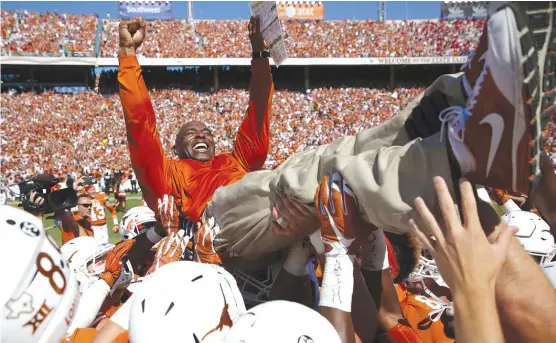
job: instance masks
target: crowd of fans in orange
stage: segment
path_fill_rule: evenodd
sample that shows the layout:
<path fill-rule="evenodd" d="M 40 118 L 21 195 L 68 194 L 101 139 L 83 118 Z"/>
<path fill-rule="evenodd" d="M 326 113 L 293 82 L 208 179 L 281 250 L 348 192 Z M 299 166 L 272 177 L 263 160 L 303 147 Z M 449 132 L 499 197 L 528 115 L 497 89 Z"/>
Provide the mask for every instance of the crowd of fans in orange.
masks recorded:
<path fill-rule="evenodd" d="M 484 23 L 482 19 L 465 19 L 452 21 L 436 20 L 389 21 L 383 22 L 354 20 L 332 21 L 282 21 L 289 57 L 389 57 L 412 56 L 454 56 L 467 55 L 477 41 Z M 1 10 L 1 26 L 2 36 L 1 55 L 70 56 L 94 56 L 96 40 L 100 39 L 100 57 L 115 57 L 117 53 L 118 20 L 102 19 L 102 36 L 97 36 L 98 19 L 96 15 L 79 15 Z M 148 36 L 157 38 L 146 41 L 140 52 L 146 57 L 197 57 L 201 58 L 224 57 L 248 57 L 248 38 L 242 34 L 248 21 L 236 20 L 218 20 L 212 21 L 200 20 L 190 23 L 182 19 L 165 21 L 155 20 L 148 23 Z"/>
<path fill-rule="evenodd" d="M 11 123 L 1 128 L 3 151 L 1 158 L 1 173 L 6 176 L 29 176 L 41 170 L 49 170 L 60 173 L 107 167 L 118 169 L 128 169 L 130 164 L 120 98 L 117 94 L 107 98 L 92 91 L 72 94 L 42 93 L 3 94 L 1 102 L 3 123 Z M 288 91 L 276 91 L 273 101 L 273 111 L 271 151 L 266 163 L 267 168 L 275 168 L 296 150 L 311 148 L 347 134 L 353 134 L 365 128 L 377 125 L 398 112 L 414 96 L 423 89 L 417 88 L 397 88 L 392 92 L 385 89 L 355 88 L 323 88 L 311 90 L 305 93 Z M 194 119 L 207 122 L 217 138 L 217 152 L 231 151 L 234 136 L 244 115 L 248 102 L 248 90 L 222 90 L 210 95 L 176 89 L 151 90 L 160 136 L 168 156 L 173 156 L 172 147 L 174 143 L 176 131 L 185 121 Z"/>
<path fill-rule="evenodd" d="M 106 166 L 115 169 L 130 168 L 120 98 L 116 95 L 106 97 L 91 91 L 72 95 L 48 93 L 37 95 L 29 93 L 2 96 L 2 120 L 10 125 L 2 125 L 3 148 L 1 173 L 10 176 L 28 176 L 44 169 L 62 172 Z M 437 20 L 380 22 L 347 20 L 343 21 L 282 21 L 290 57 L 336 57 L 455 56 L 468 54 L 478 39 L 484 20 L 441 21 Z M 374 88 L 318 88 L 306 92 L 276 91 L 273 103 L 273 137 L 266 167 L 273 168 L 281 163 L 293 152 L 322 144 L 346 134 L 352 134 L 385 121 L 400 110 L 408 100 L 420 92 L 421 88 L 411 87 L 392 90 Z M 53 56 L 94 56 L 95 38 L 100 39 L 100 54 L 106 58 L 117 55 L 117 20 L 102 20 L 102 37 L 96 38 L 98 16 L 6 11 L 1 10 L 2 54 Z M 232 148 L 233 137 L 247 106 L 248 94 L 246 90 L 222 90 L 210 95 L 176 89 L 151 91 L 160 126 L 159 130 L 165 148 L 170 157 L 176 129 L 186 120 L 195 119 L 208 122 L 218 138 L 218 151 L 225 152 Z M 196 21 L 193 25 L 185 20 L 149 21 L 148 35 L 157 39 L 146 40 L 140 51 L 145 57 L 248 57 L 249 41 L 244 32 L 247 21 Z M 556 166 L 556 124 L 553 120 L 547 147 Z"/>
<path fill-rule="evenodd" d="M 412 21 L 394 21 L 382 22 L 349 20 L 341 21 L 282 21 L 289 57 L 389 57 L 412 56 L 454 56 L 467 55 L 479 37 L 484 21 L 479 19 L 447 21 L 432 20 Z M 148 41 L 146 46 L 142 47 L 140 51 L 145 57 L 198 57 L 202 58 L 225 57 L 248 57 L 249 45 L 248 38 L 241 34 L 247 25 L 247 21 L 233 20 L 195 21 L 194 25 L 183 20 L 172 21 L 149 21 L 148 35 L 158 39 Z M 117 20 L 104 20 L 101 53 L 101 57 L 115 57 L 117 53 Z"/>
<path fill-rule="evenodd" d="M 56 56 L 70 56 L 81 57 L 94 55 L 97 31 L 97 15 L 80 15 L 49 13 L 40 13 L 24 11 L 9 11 L 1 10 L 1 55 Z"/>

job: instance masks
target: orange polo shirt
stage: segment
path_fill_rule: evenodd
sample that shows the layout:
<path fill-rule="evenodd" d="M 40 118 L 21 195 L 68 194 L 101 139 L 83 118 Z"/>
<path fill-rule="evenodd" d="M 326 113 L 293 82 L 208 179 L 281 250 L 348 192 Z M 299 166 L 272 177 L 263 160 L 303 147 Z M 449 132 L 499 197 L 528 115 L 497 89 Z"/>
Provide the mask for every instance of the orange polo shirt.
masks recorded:
<path fill-rule="evenodd" d="M 75 238 L 76 238 L 74 234 L 71 230 L 66 230 L 65 228 L 61 227 L 62 233 L 62 245 Z M 87 236 L 94 236 L 94 232 L 90 226 L 90 222 L 89 221 L 89 225 L 84 227 Z M 71 215 L 75 221 L 77 221 L 81 220 L 81 217 L 75 214 Z"/>
<path fill-rule="evenodd" d="M 197 222 L 207 204 L 218 187 L 231 184 L 240 179 L 248 172 L 262 169 L 268 153 L 271 107 L 273 88 L 272 76 L 268 59 L 253 59 L 251 63 L 252 75 L 249 105 L 235 141 L 232 154 L 219 154 L 207 163 L 189 159 L 173 160 L 167 159 L 159 138 L 154 110 L 142 74 L 141 68 L 135 56 L 122 56 L 119 60 L 119 71 L 120 95 L 125 116 L 130 154 L 133 169 L 143 192 L 143 197 L 150 208 L 156 212 L 157 200 L 165 194 L 172 194 L 177 203 L 181 203 L 181 209 L 188 219 Z M 264 116 L 262 128 L 257 127 L 257 116 Z"/>

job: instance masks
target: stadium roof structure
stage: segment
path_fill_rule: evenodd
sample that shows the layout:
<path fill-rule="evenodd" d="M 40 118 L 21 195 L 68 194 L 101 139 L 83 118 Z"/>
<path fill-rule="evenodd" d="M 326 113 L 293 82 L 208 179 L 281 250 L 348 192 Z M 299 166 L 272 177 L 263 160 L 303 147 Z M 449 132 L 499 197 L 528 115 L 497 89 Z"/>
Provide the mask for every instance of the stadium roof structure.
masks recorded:
<path fill-rule="evenodd" d="M 436 57 L 393 57 L 371 58 L 289 58 L 282 63 L 283 66 L 333 66 L 366 65 L 424 65 L 453 64 L 463 64 L 466 60 L 468 56 L 438 56 Z M 47 57 L 25 56 L 0 56 L 0 64 L 11 65 L 48 65 L 59 66 L 66 65 L 103 67 L 118 66 L 118 58 L 92 57 Z M 150 58 L 138 56 L 140 64 L 144 66 L 246 66 L 250 65 L 251 58 Z"/>

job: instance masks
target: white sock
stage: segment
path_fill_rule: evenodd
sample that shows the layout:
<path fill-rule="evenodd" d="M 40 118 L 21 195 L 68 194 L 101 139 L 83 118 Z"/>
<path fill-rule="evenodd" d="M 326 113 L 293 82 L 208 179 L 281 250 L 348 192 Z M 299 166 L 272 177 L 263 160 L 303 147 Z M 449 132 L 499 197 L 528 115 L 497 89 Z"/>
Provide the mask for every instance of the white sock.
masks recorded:
<path fill-rule="evenodd" d="M 309 274 L 308 265 L 308 261 L 311 251 L 309 242 L 296 242 L 291 248 L 285 262 L 284 263 L 283 267 L 289 274 L 300 277 L 300 276 L 304 276 Z"/>
<path fill-rule="evenodd" d="M 339 309 L 345 312 L 351 312 L 351 308 L 354 284 L 353 271 L 353 267 L 354 255 L 341 255 L 337 256 L 326 256 L 321 290 L 321 294 L 319 306 L 334 308 Z"/>

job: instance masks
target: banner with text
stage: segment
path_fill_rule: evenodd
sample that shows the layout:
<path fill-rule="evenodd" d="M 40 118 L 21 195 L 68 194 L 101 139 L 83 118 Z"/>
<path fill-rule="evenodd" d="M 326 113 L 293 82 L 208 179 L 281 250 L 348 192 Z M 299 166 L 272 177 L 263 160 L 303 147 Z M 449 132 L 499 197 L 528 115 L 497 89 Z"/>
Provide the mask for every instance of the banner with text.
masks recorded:
<path fill-rule="evenodd" d="M 443 1 L 441 7 L 441 15 L 442 19 L 474 18 L 483 18 L 487 16 L 488 10 L 489 2 L 483 1 L 471 1 L 467 2 L 453 1 Z"/>
<path fill-rule="evenodd" d="M 148 2 L 130 1 L 119 1 L 118 6 L 119 17 L 122 19 L 128 19 L 139 16 L 146 20 L 167 20 L 172 19 L 172 3 L 169 1 L 152 1 Z"/>
<path fill-rule="evenodd" d="M 280 19 L 289 20 L 320 20 L 324 19 L 324 5 L 322 2 L 304 1 L 297 2 L 289 1 L 291 2 L 285 1 L 287 2 L 278 2 L 278 14 Z"/>

